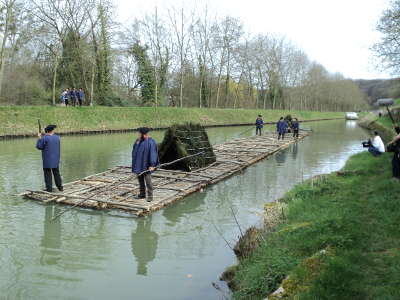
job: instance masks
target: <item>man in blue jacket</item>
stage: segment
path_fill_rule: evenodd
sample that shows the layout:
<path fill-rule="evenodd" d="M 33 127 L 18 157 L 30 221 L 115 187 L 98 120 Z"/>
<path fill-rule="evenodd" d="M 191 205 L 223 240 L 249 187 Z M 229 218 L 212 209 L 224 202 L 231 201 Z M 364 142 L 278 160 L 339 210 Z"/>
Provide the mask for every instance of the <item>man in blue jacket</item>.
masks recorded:
<path fill-rule="evenodd" d="M 78 92 L 78 96 L 79 106 L 82 106 L 83 101 L 84 103 L 85 94 L 82 88 L 80 88 Z"/>
<path fill-rule="evenodd" d="M 299 126 L 299 122 L 297 118 L 294 118 L 294 121 L 292 122 L 293 136 L 294 138 L 298 138 L 299 136 L 299 132 L 300 128 Z"/>
<path fill-rule="evenodd" d="M 288 125 L 286 121 L 282 116 L 278 122 L 277 121 L 277 126 L 278 140 L 282 139 L 283 140 L 285 135 L 287 131 Z"/>
<path fill-rule="evenodd" d="M 45 134 L 39 133 L 38 136 L 39 138 L 36 144 L 36 148 L 42 151 L 42 156 L 44 175 L 45 183 L 47 192 L 53 192 L 52 176 L 54 176 L 54 180 L 57 187 L 59 191 L 63 191 L 62 181 L 59 170 L 60 156 L 60 137 L 53 133 L 57 125 L 48 125 L 45 129 Z"/>
<path fill-rule="evenodd" d="M 262 129 L 264 124 L 264 122 L 261 115 L 258 115 L 258 116 L 255 123 L 256 127 L 256 135 L 260 135 L 261 137 L 262 133 Z"/>
<path fill-rule="evenodd" d="M 71 103 L 72 106 L 76 106 L 77 99 L 76 98 L 76 90 L 75 88 L 71 88 L 69 94 L 69 96 Z"/>
<path fill-rule="evenodd" d="M 147 201 L 150 202 L 153 200 L 153 188 L 152 184 L 151 173 L 155 170 L 159 163 L 157 144 L 148 134 L 150 130 L 147 128 L 138 128 L 139 135 L 133 146 L 132 155 L 132 172 L 138 176 L 140 190 L 139 195 L 135 198 L 140 199 L 146 199 L 146 189 L 147 191 Z"/>

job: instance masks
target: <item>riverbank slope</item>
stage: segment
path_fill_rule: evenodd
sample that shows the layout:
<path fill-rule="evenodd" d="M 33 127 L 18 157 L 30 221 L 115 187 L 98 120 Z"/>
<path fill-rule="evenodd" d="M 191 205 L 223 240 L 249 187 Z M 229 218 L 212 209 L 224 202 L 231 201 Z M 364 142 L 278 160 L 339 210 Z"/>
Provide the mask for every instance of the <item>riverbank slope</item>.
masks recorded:
<path fill-rule="evenodd" d="M 358 122 L 360 126 L 366 129 L 373 130 L 377 130 L 383 139 L 387 141 L 390 141 L 395 133 L 392 121 L 388 115 L 385 109 L 382 109 L 383 114 L 380 118 L 378 112 L 371 112 L 362 117 Z M 396 122 L 398 122 L 400 118 L 400 105 L 397 105 L 390 108 L 392 115 Z M 398 104 L 400 103 L 400 99 L 397 99 L 396 102 Z"/>
<path fill-rule="evenodd" d="M 274 228 L 273 232 L 268 234 L 264 231 L 258 234 L 259 246 L 247 257 L 241 258 L 234 271 L 232 282 L 235 299 L 263 299 L 280 287 L 276 296 L 271 296 L 267 299 L 276 299 L 280 296 L 289 299 L 400 299 L 400 232 L 398 228 L 400 221 L 400 183 L 391 179 L 391 154 L 388 153 L 376 158 L 364 152 L 350 158 L 342 171 L 318 177 L 296 187 L 280 201 L 286 204 L 280 217 L 282 223 Z"/>
<path fill-rule="evenodd" d="M 344 117 L 344 113 L 338 112 L 285 111 L 277 110 L 231 109 L 210 109 L 188 108 L 172 108 L 164 107 L 160 108 L 146 107 L 67 107 L 33 106 L 4 106 L 0 108 L 0 136 L 35 135 L 37 132 L 37 120 L 40 119 L 43 125 L 48 124 L 57 124 L 59 133 L 84 132 L 122 130 L 131 129 L 143 126 L 154 128 L 162 128 L 167 127 L 175 123 L 180 123 L 188 121 L 198 122 L 204 125 L 209 126 L 237 124 L 252 124 L 258 114 L 262 114 L 265 122 L 274 122 L 280 117 L 289 114 L 303 120 L 331 119 Z"/>

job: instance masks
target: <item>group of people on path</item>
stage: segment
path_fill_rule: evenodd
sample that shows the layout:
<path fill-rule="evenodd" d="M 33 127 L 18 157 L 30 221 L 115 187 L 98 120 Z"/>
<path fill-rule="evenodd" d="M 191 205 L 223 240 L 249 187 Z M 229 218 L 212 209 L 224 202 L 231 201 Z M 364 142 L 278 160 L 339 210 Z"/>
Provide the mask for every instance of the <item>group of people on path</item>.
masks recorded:
<path fill-rule="evenodd" d="M 60 96 L 61 103 L 66 106 L 70 105 L 75 106 L 82 106 L 83 103 L 85 99 L 85 94 L 83 89 L 81 87 L 79 90 L 75 88 L 68 88 L 64 90 L 63 90 Z"/>
<path fill-rule="evenodd" d="M 150 128 L 138 128 L 138 136 L 134 143 L 132 151 L 132 173 L 136 174 L 139 182 L 139 194 L 134 198 L 139 199 L 147 199 L 150 203 L 153 199 L 153 188 L 151 174 L 159 164 L 158 151 L 156 141 L 149 136 Z M 39 133 L 36 148 L 42 151 L 42 156 L 44 179 L 47 192 L 53 192 L 53 176 L 57 188 L 61 193 L 63 190 L 63 185 L 59 169 L 61 148 L 60 137 L 55 133 L 56 125 L 48 125 L 45 129 L 45 133 Z"/>
<path fill-rule="evenodd" d="M 289 125 L 289 122 L 284 118 L 282 116 L 276 124 L 276 131 L 278 136 L 278 140 L 282 139 L 283 140 L 285 136 L 289 129 L 293 132 L 293 136 L 294 138 L 298 138 L 299 136 L 300 124 L 297 118 L 292 119 L 292 120 Z M 256 127 L 256 135 L 262 136 L 262 128 L 263 128 L 265 124 L 263 120 L 261 115 L 258 115 L 258 116 L 255 123 Z"/>

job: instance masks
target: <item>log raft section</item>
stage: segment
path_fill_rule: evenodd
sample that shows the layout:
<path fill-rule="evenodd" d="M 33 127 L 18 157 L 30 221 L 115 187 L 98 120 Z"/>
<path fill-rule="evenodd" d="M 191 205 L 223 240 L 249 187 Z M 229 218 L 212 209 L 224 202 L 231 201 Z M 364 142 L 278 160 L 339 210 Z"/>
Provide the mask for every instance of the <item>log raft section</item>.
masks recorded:
<path fill-rule="evenodd" d="M 113 168 L 101 173 L 92 175 L 70 183 L 65 184 L 63 192 L 50 193 L 43 191 L 27 191 L 21 196 L 46 203 L 57 203 L 69 205 L 75 205 L 79 202 L 83 202 L 78 206 L 85 208 L 116 210 L 121 210 L 137 216 L 147 215 L 205 188 L 209 185 L 214 184 L 239 172 L 251 165 L 275 153 L 288 147 L 298 141 L 290 137 L 282 141 L 278 141 L 275 134 L 267 133 L 260 137 L 238 138 L 213 147 L 218 160 L 207 167 L 190 172 L 159 169 L 153 173 L 154 198 L 152 202 L 133 198 L 140 192 L 136 177 L 131 172 L 131 167 L 121 166 Z M 302 139 L 309 134 L 301 133 L 298 140 Z"/>

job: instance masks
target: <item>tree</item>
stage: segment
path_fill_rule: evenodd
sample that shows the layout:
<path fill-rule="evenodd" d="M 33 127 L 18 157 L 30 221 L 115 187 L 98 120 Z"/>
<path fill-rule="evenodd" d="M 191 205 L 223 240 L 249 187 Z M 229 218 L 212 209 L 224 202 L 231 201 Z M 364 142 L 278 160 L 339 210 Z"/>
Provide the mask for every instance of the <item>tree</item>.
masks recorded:
<path fill-rule="evenodd" d="M 388 69 L 397 74 L 400 72 L 400 0 L 391 1 L 391 7 L 384 11 L 379 21 L 377 26 L 377 30 L 381 33 L 381 41 L 375 44 L 372 48 L 376 55 L 383 69 Z"/>
<path fill-rule="evenodd" d="M 147 48 L 142 46 L 137 42 L 131 47 L 131 52 L 134 56 L 136 60 L 138 71 L 138 82 L 141 88 L 141 92 L 142 100 L 144 105 L 151 105 L 155 103 L 155 90 L 156 84 L 152 75 L 154 66 L 153 68 L 147 54 Z"/>
<path fill-rule="evenodd" d="M 168 11 L 169 18 L 174 34 L 174 43 L 177 50 L 177 54 L 179 61 L 179 106 L 183 108 L 183 96 L 184 80 L 184 76 L 185 62 L 189 48 L 190 39 L 190 28 L 192 27 L 193 19 L 193 12 L 187 14 L 183 6 L 179 9 L 173 8 Z"/>

